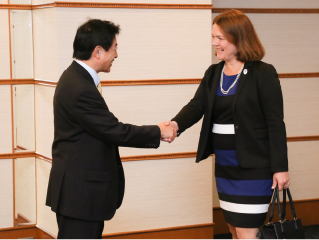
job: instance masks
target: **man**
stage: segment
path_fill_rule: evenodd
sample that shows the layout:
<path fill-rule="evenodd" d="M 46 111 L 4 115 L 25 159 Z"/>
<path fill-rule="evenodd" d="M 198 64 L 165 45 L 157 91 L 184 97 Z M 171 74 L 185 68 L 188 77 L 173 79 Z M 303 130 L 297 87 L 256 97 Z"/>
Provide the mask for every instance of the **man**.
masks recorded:
<path fill-rule="evenodd" d="M 124 193 L 124 173 L 119 155 L 118 146 L 142 148 L 159 148 L 160 138 L 173 140 L 176 136 L 174 129 L 163 124 L 147 126 L 137 126 L 121 123 L 109 110 L 97 87 L 101 86 L 97 72 L 110 72 L 113 60 L 118 57 L 117 50 L 117 41 L 116 37 L 119 33 L 119 27 L 108 21 L 92 19 L 80 26 L 77 31 L 73 45 L 74 50 L 73 57 L 76 59 L 62 75 L 57 85 L 54 97 L 54 140 L 52 148 L 52 155 L 53 159 L 48 188 L 46 204 L 56 213 L 59 230 L 58 238 L 101 238 L 104 226 L 104 220 L 110 220 L 121 205 Z"/>

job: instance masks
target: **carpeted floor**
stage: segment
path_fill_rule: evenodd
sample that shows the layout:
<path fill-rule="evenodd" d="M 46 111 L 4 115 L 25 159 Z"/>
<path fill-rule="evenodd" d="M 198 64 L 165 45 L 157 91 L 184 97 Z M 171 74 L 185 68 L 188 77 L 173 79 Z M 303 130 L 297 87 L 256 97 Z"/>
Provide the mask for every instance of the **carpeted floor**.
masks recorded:
<path fill-rule="evenodd" d="M 319 239 L 319 225 L 314 225 L 312 226 L 306 226 L 304 227 L 305 237 L 307 239 Z M 228 234 L 224 234 L 214 235 L 214 238 L 217 239 L 231 239 L 232 237 L 230 233 Z"/>

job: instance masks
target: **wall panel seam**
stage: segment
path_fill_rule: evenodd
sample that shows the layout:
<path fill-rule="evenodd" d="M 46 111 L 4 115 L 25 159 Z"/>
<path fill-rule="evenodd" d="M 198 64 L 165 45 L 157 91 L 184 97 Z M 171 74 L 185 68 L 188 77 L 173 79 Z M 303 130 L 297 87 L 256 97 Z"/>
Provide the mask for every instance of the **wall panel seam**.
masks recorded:
<path fill-rule="evenodd" d="M 189 79 L 154 79 L 132 80 L 101 80 L 102 86 L 125 86 L 146 85 L 167 85 L 190 84 L 198 84 L 201 82 L 201 78 L 193 78 Z M 31 84 L 49 86 L 53 87 L 57 85 L 57 82 L 47 80 L 39 79 L 0 79 L 0 85 L 23 84 Z M 319 78 L 319 72 L 313 72 L 311 73 L 279 73 L 278 76 L 279 79 L 284 78 Z"/>
<path fill-rule="evenodd" d="M 169 4 L 147 3 L 101 3 L 79 2 L 52 2 L 54 3 L 42 4 L 33 5 L 13 4 L 0 4 L 0 9 L 15 9 L 34 10 L 46 8 L 130 8 L 151 9 L 199 9 L 199 10 L 203 9 L 207 9 L 211 10 L 214 6 L 211 4 Z"/>
<path fill-rule="evenodd" d="M 170 159 L 187 158 L 191 158 L 196 157 L 197 153 L 198 152 L 183 152 L 179 153 L 175 153 L 157 154 L 145 155 L 125 156 L 121 157 L 122 162 L 131 161 L 152 160 Z M 33 157 L 50 162 L 52 162 L 52 158 L 45 156 L 40 153 L 33 151 L 29 151 L 31 152 L 8 153 L 0 154 L 0 159 L 4 159 L 23 158 Z M 314 141 L 318 141 L 319 139 L 319 135 L 315 135 L 317 136 L 303 136 L 291 137 L 287 137 L 287 142 L 293 142 Z"/>

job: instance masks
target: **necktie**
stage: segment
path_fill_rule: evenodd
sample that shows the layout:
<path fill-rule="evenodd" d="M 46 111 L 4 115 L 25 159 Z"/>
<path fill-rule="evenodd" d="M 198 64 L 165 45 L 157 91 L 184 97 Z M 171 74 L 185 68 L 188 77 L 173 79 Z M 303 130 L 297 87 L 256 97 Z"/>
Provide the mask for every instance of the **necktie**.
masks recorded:
<path fill-rule="evenodd" d="M 98 83 L 97 88 L 101 95 L 102 95 L 102 91 L 101 82 L 99 82 L 99 85 Z"/>

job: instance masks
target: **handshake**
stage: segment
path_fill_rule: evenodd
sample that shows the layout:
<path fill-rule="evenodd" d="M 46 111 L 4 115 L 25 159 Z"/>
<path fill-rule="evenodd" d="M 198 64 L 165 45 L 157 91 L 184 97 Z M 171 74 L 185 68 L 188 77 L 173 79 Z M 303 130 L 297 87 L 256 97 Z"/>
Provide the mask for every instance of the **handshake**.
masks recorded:
<path fill-rule="evenodd" d="M 179 130 L 177 122 L 173 121 L 166 121 L 159 124 L 158 125 L 161 131 L 161 140 L 169 143 L 173 142 L 175 138 L 177 135 L 178 130 Z"/>

